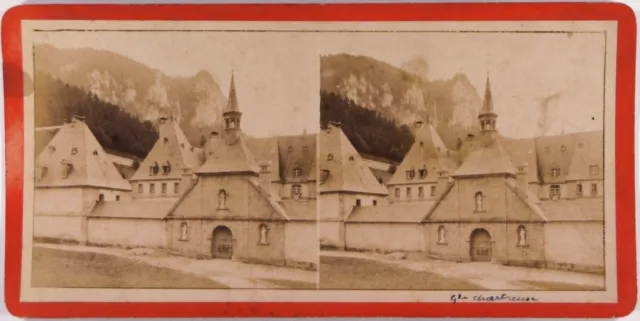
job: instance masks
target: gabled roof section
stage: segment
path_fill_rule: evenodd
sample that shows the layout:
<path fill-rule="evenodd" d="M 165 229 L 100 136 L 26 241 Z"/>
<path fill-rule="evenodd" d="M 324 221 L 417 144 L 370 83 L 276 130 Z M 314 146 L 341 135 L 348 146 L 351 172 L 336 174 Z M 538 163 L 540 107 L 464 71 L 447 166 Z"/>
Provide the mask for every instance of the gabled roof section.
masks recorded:
<path fill-rule="evenodd" d="M 512 180 L 507 180 L 506 184 L 527 206 L 534 214 L 536 214 L 537 218 L 542 221 L 548 221 L 548 220 L 544 212 L 539 205 L 541 203 L 536 196 L 527 188 L 523 189 L 517 186 L 516 182 Z"/>
<path fill-rule="evenodd" d="M 35 160 L 36 170 L 35 187 L 63 187 L 86 186 L 127 191 L 131 190 L 131 184 L 123 178 L 108 158 L 106 153 L 82 118 L 75 116 L 71 123 L 63 125 L 53 138 Z"/>
<path fill-rule="evenodd" d="M 502 174 L 512 176 L 514 176 L 516 171 L 509 156 L 498 140 L 489 145 L 473 150 L 463 162 L 456 172 L 451 176 L 455 177 L 459 177 L 483 175 L 498 175 Z"/>
<path fill-rule="evenodd" d="M 536 138 L 536 149 L 538 168 L 538 174 L 541 182 L 548 183 L 564 182 L 567 178 L 571 161 L 575 150 L 577 134 L 569 134 L 567 135 L 545 136 Z M 555 168 L 559 171 L 554 171 Z"/>
<path fill-rule="evenodd" d="M 173 119 L 161 118 L 159 130 L 159 137 L 151 150 L 147 156 L 141 163 L 138 169 L 131 179 L 132 181 L 145 180 L 155 180 L 180 179 L 182 175 L 182 168 L 197 168 L 203 163 L 200 155 L 201 151 L 191 145 L 177 123 Z M 157 165 L 158 168 L 157 174 L 152 174 L 150 168 Z M 169 171 L 165 171 L 166 165 L 169 165 Z"/>
<path fill-rule="evenodd" d="M 316 145 L 317 135 L 306 135 L 284 136 L 278 138 L 280 157 L 280 177 L 282 182 L 297 182 L 312 181 L 316 180 Z"/>
<path fill-rule="evenodd" d="M 327 129 L 321 131 L 319 135 L 320 153 L 319 157 L 320 171 L 319 185 L 318 189 L 320 193 L 335 192 L 346 192 L 368 194 L 385 196 L 389 194 L 386 187 L 379 183 L 369 169 L 363 162 L 361 157 L 340 128 L 339 125 L 329 124 Z"/>
<path fill-rule="evenodd" d="M 261 167 L 261 176 L 268 178 L 269 181 L 273 182 L 280 181 L 280 156 L 278 137 L 270 137 L 266 138 L 251 138 L 246 140 L 246 145 L 254 156 L 258 165 Z M 267 170 L 262 170 L 263 165 Z"/>
<path fill-rule="evenodd" d="M 456 169 L 458 165 L 453 152 L 448 149 L 442 141 L 435 128 L 430 124 L 420 128 L 416 134 L 416 138 L 412 146 L 397 169 L 395 173 L 388 183 L 390 185 L 403 184 L 421 182 L 436 182 L 439 176 L 439 172 L 444 171 L 450 172 Z M 406 172 L 413 170 L 416 172 L 414 178 L 408 178 Z M 427 170 L 426 176 L 422 178 L 419 174 L 419 170 Z"/>
<path fill-rule="evenodd" d="M 604 137 L 602 131 L 595 131 L 576 134 L 576 144 L 569 167 L 567 180 L 577 181 L 578 180 L 604 180 Z M 594 165 L 593 172 L 590 168 Z"/>
<path fill-rule="evenodd" d="M 539 182 L 535 139 L 531 138 L 526 138 L 524 139 L 499 139 L 500 142 L 512 161 L 512 163 L 516 168 L 525 165 L 528 167 L 527 171 L 527 182 Z"/>
<path fill-rule="evenodd" d="M 551 222 L 572 222 L 581 221 L 604 222 L 604 198 L 584 198 L 582 199 L 563 200 L 555 201 L 544 201 L 540 203 L 540 207 Z"/>
<path fill-rule="evenodd" d="M 231 144 L 227 144 L 221 136 L 216 138 L 212 138 L 208 142 L 209 145 L 205 156 L 207 161 L 195 172 L 202 175 L 244 174 L 259 175 L 259 168 L 254 157 L 246 144 L 244 139 L 240 137 Z"/>

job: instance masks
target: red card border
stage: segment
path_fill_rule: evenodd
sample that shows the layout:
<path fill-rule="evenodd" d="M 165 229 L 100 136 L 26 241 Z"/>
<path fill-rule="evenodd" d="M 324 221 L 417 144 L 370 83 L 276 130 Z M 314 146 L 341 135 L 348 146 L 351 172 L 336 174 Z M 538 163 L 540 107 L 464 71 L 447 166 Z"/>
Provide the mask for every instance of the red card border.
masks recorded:
<path fill-rule="evenodd" d="M 635 307 L 637 292 L 635 239 L 635 201 L 634 114 L 636 31 L 635 15 L 627 5 L 614 3 L 458 3 L 432 4 L 284 4 L 152 5 L 25 5 L 11 8 L 2 19 L 2 41 L 5 95 L 6 191 L 6 229 L 5 292 L 7 308 L 13 315 L 21 317 L 313 317 L 329 316 L 362 317 L 571 317 L 609 318 L 628 315 Z M 24 134 L 21 20 L 169 20 L 178 21 L 201 20 L 240 21 L 498 21 L 613 20 L 618 22 L 616 97 L 616 176 L 618 303 L 608 304 L 594 303 L 528 303 L 367 303 L 314 302 L 310 303 L 156 303 L 30 303 L 20 302 L 22 218 Z"/>

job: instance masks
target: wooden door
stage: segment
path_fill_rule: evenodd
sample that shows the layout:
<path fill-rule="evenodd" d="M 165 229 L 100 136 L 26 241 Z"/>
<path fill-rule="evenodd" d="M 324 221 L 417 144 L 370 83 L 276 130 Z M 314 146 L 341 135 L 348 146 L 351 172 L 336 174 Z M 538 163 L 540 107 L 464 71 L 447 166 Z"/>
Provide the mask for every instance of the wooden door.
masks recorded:
<path fill-rule="evenodd" d="M 491 261 L 492 253 L 491 243 L 491 239 L 490 235 L 486 230 L 482 229 L 477 229 L 472 232 L 470 243 L 470 252 L 472 261 Z"/>
<path fill-rule="evenodd" d="M 218 226 L 213 230 L 211 250 L 213 258 L 230 259 L 232 258 L 233 250 L 233 239 L 231 230 L 225 226 Z"/>

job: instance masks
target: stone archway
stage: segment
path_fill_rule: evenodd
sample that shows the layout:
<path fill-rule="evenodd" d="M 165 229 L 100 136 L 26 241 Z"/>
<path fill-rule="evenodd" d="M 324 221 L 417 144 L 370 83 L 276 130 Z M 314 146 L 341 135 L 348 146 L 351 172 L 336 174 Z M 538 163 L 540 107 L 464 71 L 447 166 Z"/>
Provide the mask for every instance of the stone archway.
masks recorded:
<path fill-rule="evenodd" d="M 227 227 L 222 225 L 217 227 L 212 231 L 211 246 L 211 254 L 213 258 L 227 259 L 231 259 L 233 254 L 233 235 L 231 230 Z"/>
<path fill-rule="evenodd" d="M 470 255 L 472 261 L 491 261 L 492 255 L 492 248 L 491 237 L 488 231 L 484 229 L 476 229 L 471 233 L 470 240 Z"/>

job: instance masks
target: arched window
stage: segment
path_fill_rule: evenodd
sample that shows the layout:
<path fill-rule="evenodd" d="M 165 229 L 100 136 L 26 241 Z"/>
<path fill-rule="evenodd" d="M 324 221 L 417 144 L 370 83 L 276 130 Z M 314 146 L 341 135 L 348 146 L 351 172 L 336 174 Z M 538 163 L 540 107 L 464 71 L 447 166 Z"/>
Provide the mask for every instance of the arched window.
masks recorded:
<path fill-rule="evenodd" d="M 484 211 L 484 195 L 481 193 L 483 192 L 477 192 L 475 195 L 475 210 L 476 212 L 480 212 Z"/>
<path fill-rule="evenodd" d="M 217 200 L 219 201 L 218 208 L 223 209 L 227 208 L 226 207 L 226 203 L 228 195 L 226 191 L 223 189 L 221 189 L 218 194 L 219 199 Z"/>
<path fill-rule="evenodd" d="M 560 168 L 558 167 L 554 167 L 551 169 L 551 173 L 552 177 L 559 177 L 560 175 Z"/>
<path fill-rule="evenodd" d="M 186 222 L 182 222 L 180 226 L 180 241 L 188 241 L 188 227 Z"/>
<path fill-rule="evenodd" d="M 527 245 L 527 234 L 526 229 L 523 225 L 519 226 L 517 230 L 518 234 L 518 244 L 519 246 L 523 246 Z"/>
<path fill-rule="evenodd" d="M 441 226 L 438 227 L 438 244 L 445 244 L 447 243 L 446 238 L 446 231 L 445 227 L 441 225 Z"/>
<path fill-rule="evenodd" d="M 268 229 L 266 225 L 265 224 L 261 224 L 259 227 L 259 243 L 262 244 L 268 244 Z"/>
<path fill-rule="evenodd" d="M 550 196 L 549 194 L 550 199 L 555 200 L 559 200 L 560 198 L 560 186 L 558 185 L 551 185 L 549 191 Z"/>
<path fill-rule="evenodd" d="M 301 190 L 301 185 L 294 184 L 296 185 L 292 185 L 291 190 L 291 195 L 292 199 L 296 200 L 300 199 L 302 195 Z"/>

